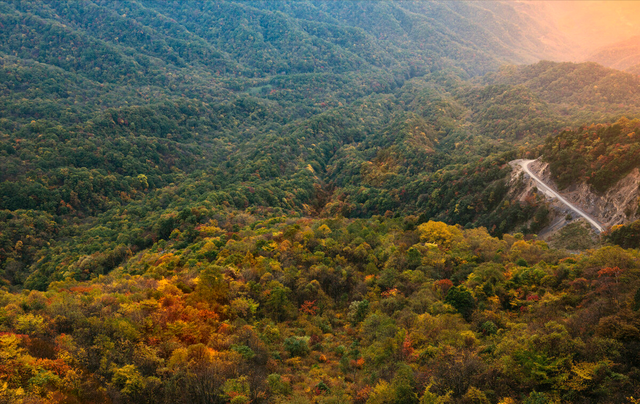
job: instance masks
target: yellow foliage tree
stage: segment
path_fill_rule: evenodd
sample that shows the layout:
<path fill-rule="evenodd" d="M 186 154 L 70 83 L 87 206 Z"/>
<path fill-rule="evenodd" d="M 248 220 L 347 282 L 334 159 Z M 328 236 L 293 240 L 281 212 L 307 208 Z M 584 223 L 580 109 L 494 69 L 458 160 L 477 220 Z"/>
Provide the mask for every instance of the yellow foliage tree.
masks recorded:
<path fill-rule="evenodd" d="M 450 226 L 442 222 L 429 221 L 418 226 L 418 231 L 420 235 L 420 241 L 428 243 L 433 243 L 446 250 L 451 249 L 454 245 L 462 240 L 462 231 L 458 228 L 454 226 Z"/>

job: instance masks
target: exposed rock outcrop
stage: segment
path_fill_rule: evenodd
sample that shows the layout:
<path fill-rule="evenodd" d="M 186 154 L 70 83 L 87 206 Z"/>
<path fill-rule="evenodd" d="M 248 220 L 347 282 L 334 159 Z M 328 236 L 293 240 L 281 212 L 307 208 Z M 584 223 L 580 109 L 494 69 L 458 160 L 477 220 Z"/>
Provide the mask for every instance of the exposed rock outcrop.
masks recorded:
<path fill-rule="evenodd" d="M 530 164 L 529 169 L 551 188 L 570 202 L 576 205 L 603 225 L 606 229 L 614 225 L 628 223 L 640 218 L 639 210 L 640 194 L 639 190 L 640 182 L 640 172 L 637 168 L 612 186 L 603 194 L 598 194 L 586 183 L 578 183 L 560 191 L 552 178 L 548 164 L 538 160 Z M 513 170 L 511 180 L 512 189 L 514 189 L 514 199 L 523 201 L 535 194 L 539 194 L 535 182 L 524 174 L 520 166 L 512 163 Z M 541 232 L 541 236 L 552 234 L 577 218 L 566 206 L 558 201 L 550 199 L 549 202 L 552 209 L 551 222 L 549 226 Z"/>
<path fill-rule="evenodd" d="M 627 223 L 638 219 L 639 201 L 640 172 L 637 168 L 612 186 L 603 194 L 595 193 L 589 184 L 583 183 L 574 184 L 560 192 L 552 179 L 548 164 L 537 161 L 531 164 L 531 169 L 558 192 L 569 201 L 579 206 L 587 213 L 595 218 L 607 228 L 614 225 Z"/>

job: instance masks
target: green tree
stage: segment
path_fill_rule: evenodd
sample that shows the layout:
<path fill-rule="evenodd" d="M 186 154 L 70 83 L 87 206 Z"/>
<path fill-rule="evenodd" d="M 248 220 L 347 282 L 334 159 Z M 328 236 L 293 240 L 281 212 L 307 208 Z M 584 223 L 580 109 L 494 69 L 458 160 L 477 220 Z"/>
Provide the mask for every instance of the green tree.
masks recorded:
<path fill-rule="evenodd" d="M 451 305 L 467 320 L 469 320 L 473 311 L 475 307 L 475 300 L 471 291 L 464 286 L 460 285 L 455 287 L 450 288 L 445 298 L 445 302 Z"/>

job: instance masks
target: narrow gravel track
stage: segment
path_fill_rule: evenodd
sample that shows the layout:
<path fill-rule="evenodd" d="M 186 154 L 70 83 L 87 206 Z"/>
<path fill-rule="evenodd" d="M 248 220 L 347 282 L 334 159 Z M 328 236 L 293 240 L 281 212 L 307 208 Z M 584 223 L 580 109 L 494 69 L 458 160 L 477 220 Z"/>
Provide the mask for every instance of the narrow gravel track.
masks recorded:
<path fill-rule="evenodd" d="M 536 175 L 529 169 L 529 164 L 536 160 L 522 160 L 518 162 L 518 163 L 527 174 L 535 181 L 538 188 L 544 193 L 557 199 L 579 215 L 583 217 L 600 233 L 604 231 L 604 228 L 597 221 L 592 218 L 579 208 L 573 204 L 568 201 L 547 185 Z"/>

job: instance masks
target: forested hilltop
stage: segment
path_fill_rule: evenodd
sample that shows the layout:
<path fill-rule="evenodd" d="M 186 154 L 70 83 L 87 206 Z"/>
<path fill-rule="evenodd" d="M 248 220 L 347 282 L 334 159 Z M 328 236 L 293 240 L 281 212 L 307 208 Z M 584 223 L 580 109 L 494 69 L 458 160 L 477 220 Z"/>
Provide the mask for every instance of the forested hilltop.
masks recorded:
<path fill-rule="evenodd" d="M 638 252 L 609 246 L 575 255 L 551 249 L 534 235 L 547 225 L 547 206 L 541 196 L 512 201 L 509 160 L 545 155 L 562 184 L 584 179 L 600 190 L 635 166 L 640 100 L 639 76 L 596 65 L 556 62 L 571 46 L 524 2 L 258 1 L 15 1 L 0 2 L 0 402 L 112 403 L 411 402 L 620 402 L 637 395 Z M 608 240 L 628 248 L 638 248 L 637 226 L 614 229 Z M 610 164 L 616 156 L 629 157 L 627 165 Z"/>

